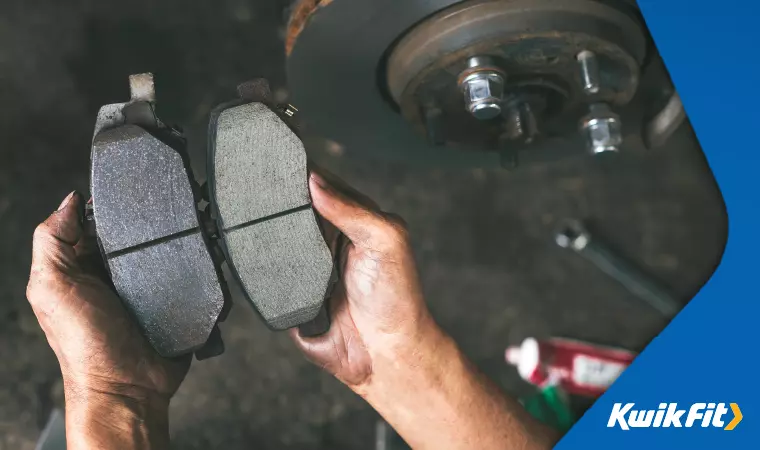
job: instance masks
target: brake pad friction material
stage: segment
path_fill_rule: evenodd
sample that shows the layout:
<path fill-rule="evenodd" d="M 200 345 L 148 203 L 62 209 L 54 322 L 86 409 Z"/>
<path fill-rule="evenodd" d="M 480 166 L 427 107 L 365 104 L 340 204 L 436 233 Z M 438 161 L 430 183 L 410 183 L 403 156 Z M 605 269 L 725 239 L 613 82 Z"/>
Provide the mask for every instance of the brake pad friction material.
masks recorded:
<path fill-rule="evenodd" d="M 333 263 L 330 251 L 321 233 L 309 196 L 306 154 L 301 139 L 268 107 L 261 103 L 248 103 L 224 109 L 219 114 L 212 129 L 212 157 L 210 166 L 212 194 L 222 239 L 231 268 L 241 283 L 248 298 L 271 328 L 286 329 L 306 323 L 317 316 L 332 280 Z"/>
<path fill-rule="evenodd" d="M 100 132 L 94 139 L 92 148 L 91 189 L 97 233 L 115 288 L 148 340 L 162 356 L 171 357 L 191 352 L 203 346 L 214 328 L 224 305 L 224 294 L 217 269 L 212 259 L 200 226 L 190 179 L 182 156 L 174 149 L 139 126 L 127 124 Z"/>
<path fill-rule="evenodd" d="M 250 297 L 263 317 L 273 328 L 284 329 L 314 318 L 321 306 L 332 266 L 329 254 L 324 252 L 324 241 L 314 219 L 314 213 L 309 208 L 261 222 L 253 226 L 233 230 L 224 234 L 230 258 L 235 264 L 238 275 Z M 324 270 L 320 270 L 320 261 L 314 256 L 326 256 Z M 322 285 L 325 289 L 314 289 Z"/>
<path fill-rule="evenodd" d="M 149 341 L 162 355 L 173 356 L 183 354 L 201 347 L 207 340 L 218 318 L 223 302 L 222 294 L 216 272 L 200 231 L 196 230 L 190 235 L 177 237 L 162 243 L 112 257 L 108 261 L 114 285 L 132 314 L 137 318 Z"/>
<path fill-rule="evenodd" d="M 223 110 L 218 119 L 216 132 L 215 169 L 215 186 L 217 206 L 225 228 L 230 228 L 310 204 L 306 182 L 307 178 L 306 155 L 302 142 L 278 116 L 262 103 L 249 103 Z"/>
<path fill-rule="evenodd" d="M 121 250 L 188 230 L 198 228 L 198 222 L 193 195 L 181 156 L 176 151 L 136 125 L 126 125 L 105 131 L 96 136 L 93 144 L 92 159 L 93 170 L 91 183 L 98 234 L 106 254 Z"/>

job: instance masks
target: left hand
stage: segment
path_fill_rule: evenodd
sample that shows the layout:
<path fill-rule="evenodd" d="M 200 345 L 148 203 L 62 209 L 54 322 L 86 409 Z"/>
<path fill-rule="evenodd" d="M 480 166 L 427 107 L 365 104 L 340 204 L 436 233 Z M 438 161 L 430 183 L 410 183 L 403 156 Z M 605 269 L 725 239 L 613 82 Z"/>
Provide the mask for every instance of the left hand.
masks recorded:
<path fill-rule="evenodd" d="M 35 229 L 33 244 L 33 259 L 30 278 L 27 289 L 27 297 L 50 345 L 58 358 L 63 378 L 67 405 L 80 399 L 95 396 L 125 399 L 153 409 L 164 409 L 186 375 L 190 364 L 190 356 L 179 360 L 165 359 L 158 355 L 143 336 L 123 306 L 121 300 L 98 272 L 104 273 L 100 256 L 94 237 L 84 235 L 82 224 L 84 201 L 80 194 L 74 192 L 65 199 L 57 211 Z"/>

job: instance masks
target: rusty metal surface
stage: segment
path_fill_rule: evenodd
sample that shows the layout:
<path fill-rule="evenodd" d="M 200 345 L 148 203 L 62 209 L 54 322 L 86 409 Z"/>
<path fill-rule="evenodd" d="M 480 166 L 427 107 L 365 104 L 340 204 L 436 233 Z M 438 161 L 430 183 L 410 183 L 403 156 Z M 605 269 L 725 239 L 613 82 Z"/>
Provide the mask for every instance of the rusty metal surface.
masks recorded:
<path fill-rule="evenodd" d="M 423 82 L 428 74 L 439 71 L 458 73 L 464 69 L 466 56 L 484 54 L 500 58 L 501 67 L 510 74 L 561 74 L 562 78 L 579 82 L 575 56 L 582 50 L 591 50 L 610 59 L 613 67 L 624 72 L 606 76 L 608 85 L 598 98 L 624 103 L 632 98 L 638 79 L 638 68 L 646 56 L 646 37 L 641 25 L 629 15 L 592 0 L 574 0 L 559 2 L 548 0 L 529 0 L 507 1 L 480 0 L 461 3 L 435 14 L 409 31 L 394 48 L 388 60 L 387 84 L 392 97 L 398 104 L 406 91 Z"/>
<path fill-rule="evenodd" d="M 345 148 L 347 153 L 368 155 L 377 154 L 412 164 L 429 164 L 463 166 L 499 166 L 499 156 L 485 153 L 470 155 L 451 149 L 440 149 L 427 143 L 425 137 L 419 136 L 394 109 L 392 102 L 378 88 L 379 78 L 383 78 L 379 71 L 381 62 L 398 37 L 424 18 L 455 3 L 455 0 L 396 1 L 388 0 L 334 0 L 328 6 L 315 9 L 293 45 L 286 64 L 292 103 L 298 106 L 304 130 L 330 138 Z"/>
<path fill-rule="evenodd" d="M 563 77 L 549 76 L 527 81 L 516 77 L 514 82 L 528 85 L 527 91 L 545 96 L 548 108 L 561 103 L 572 120 L 557 120 L 551 136 L 567 135 L 579 155 L 584 151 L 583 138 L 573 135 L 583 114 L 569 80 L 578 75 L 569 66 L 571 52 L 586 45 L 616 61 L 624 74 L 612 76 L 626 81 L 596 95 L 626 104 L 633 95 L 639 78 L 638 65 L 644 60 L 647 42 L 634 15 L 611 8 L 603 2 L 580 0 L 566 2 L 514 0 L 508 1 L 466 2 L 495 14 L 477 13 L 462 22 L 466 25 L 487 23 L 490 28 L 485 34 L 476 35 L 459 29 L 443 43 L 432 42 L 430 33 L 422 33 L 416 46 L 423 50 L 395 58 L 406 74 L 396 76 L 391 73 L 391 53 L 403 40 L 412 39 L 417 26 L 426 24 L 426 18 L 438 13 L 445 16 L 461 6 L 446 0 L 397 2 L 386 0 L 335 0 L 326 7 L 313 9 L 290 49 L 287 65 L 293 103 L 298 105 L 305 129 L 331 139 L 353 154 L 380 156 L 405 163 L 447 166 L 492 167 L 502 164 L 499 155 L 492 152 L 472 151 L 484 148 L 494 149 L 499 133 L 498 126 L 484 134 L 477 131 L 483 126 L 470 117 L 445 119 L 446 114 L 425 114 L 417 97 L 401 105 L 402 116 L 395 98 L 420 95 L 416 87 L 426 81 L 427 70 L 441 76 L 430 81 L 430 86 L 451 81 L 452 91 L 446 93 L 444 103 L 461 106 L 462 98 L 456 87 L 457 62 L 476 52 L 495 45 L 488 40 L 507 33 L 506 42 L 519 57 L 519 66 L 535 68 L 526 72 L 536 74 L 548 67 L 564 73 Z M 552 54 L 537 55 L 524 43 L 527 33 L 540 42 L 557 41 L 567 44 L 561 58 Z M 552 136 L 545 141 L 533 144 L 537 150 L 525 156 L 525 160 L 550 160 L 557 157 L 558 142 Z M 444 140 L 425 132 L 432 118 L 445 121 L 438 128 L 458 135 Z M 590 36 L 586 29 L 599 30 L 606 38 Z M 453 106 L 433 104 L 433 109 L 444 112 Z M 515 8 L 510 13 L 496 14 L 506 6 Z M 552 30 L 563 25 L 565 30 L 558 34 Z M 456 144 L 439 146 L 442 140 Z M 466 50 L 451 50 L 464 45 Z M 438 66 L 429 64 L 440 59 Z M 470 126 L 454 126 L 463 123 Z"/>
<path fill-rule="evenodd" d="M 290 55 L 293 47 L 301 32 L 308 22 L 312 14 L 319 8 L 329 5 L 334 0 L 297 0 L 292 9 L 286 32 L 285 45 L 286 55 Z"/>
<path fill-rule="evenodd" d="M 387 81 L 390 95 L 399 106 L 404 117 L 420 134 L 426 134 L 425 108 L 432 104 L 443 111 L 440 141 L 458 149 L 496 151 L 505 148 L 499 138 L 503 132 L 503 121 L 474 121 L 462 108 L 457 81 L 466 71 L 466 58 L 476 55 L 489 55 L 507 75 L 506 95 L 521 103 L 529 101 L 540 124 L 541 135 L 562 136 L 574 134 L 584 108 L 591 101 L 625 105 L 634 97 L 639 83 L 639 67 L 646 57 L 646 33 L 634 17 L 609 6 L 591 0 L 576 0 L 561 2 L 547 0 L 489 1 L 479 0 L 460 3 L 436 14 L 417 25 L 395 46 L 388 60 Z M 581 50 L 592 50 L 602 59 L 604 68 L 602 89 L 589 96 L 583 92 L 576 56 Z"/>

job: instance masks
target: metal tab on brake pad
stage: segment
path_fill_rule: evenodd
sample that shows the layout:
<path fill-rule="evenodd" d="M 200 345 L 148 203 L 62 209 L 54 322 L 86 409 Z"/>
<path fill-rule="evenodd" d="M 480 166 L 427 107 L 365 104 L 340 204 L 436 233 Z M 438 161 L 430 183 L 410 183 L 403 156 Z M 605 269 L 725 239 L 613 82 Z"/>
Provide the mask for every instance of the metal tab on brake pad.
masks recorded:
<path fill-rule="evenodd" d="M 214 329 L 223 310 L 226 292 L 217 266 L 211 256 L 208 241 L 201 227 L 188 166 L 181 153 L 158 137 L 162 130 L 147 130 L 141 126 L 124 122 L 125 113 L 114 123 L 96 126 L 97 133 L 93 141 L 91 157 L 91 190 L 97 235 L 114 287 L 146 337 L 159 354 L 168 358 L 203 349 L 206 356 L 213 356 L 207 348 L 214 347 L 213 353 L 221 353 L 220 342 L 209 343 L 209 337 L 218 336 Z M 108 105 L 109 110 L 118 105 Z"/>
<path fill-rule="evenodd" d="M 309 327 L 311 334 L 323 333 L 329 325 L 325 314 L 319 314 L 333 279 L 333 260 L 312 208 L 308 187 L 307 161 L 304 146 L 296 134 L 265 103 L 253 102 L 222 107 L 213 114 L 210 127 L 209 182 L 212 206 L 215 212 L 223 249 L 230 267 L 240 282 L 247 297 L 271 328 L 281 330 L 305 324 L 318 318 L 323 325 Z"/>

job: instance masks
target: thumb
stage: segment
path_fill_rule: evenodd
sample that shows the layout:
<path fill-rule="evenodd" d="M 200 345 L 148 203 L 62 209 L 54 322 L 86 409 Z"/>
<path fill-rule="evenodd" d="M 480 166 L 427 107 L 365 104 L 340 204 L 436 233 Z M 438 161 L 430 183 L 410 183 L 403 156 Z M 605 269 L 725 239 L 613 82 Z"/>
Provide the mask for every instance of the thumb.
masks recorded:
<path fill-rule="evenodd" d="M 355 244 L 362 244 L 369 245 L 378 237 L 378 231 L 383 227 L 384 219 L 380 213 L 361 204 L 338 190 L 326 181 L 324 177 L 312 170 L 309 179 L 309 184 L 313 206 L 324 219 L 331 223 Z"/>
<path fill-rule="evenodd" d="M 73 247 L 79 242 L 82 232 L 82 227 L 80 222 L 83 206 L 83 201 L 81 195 L 75 191 L 69 194 L 60 205 L 58 209 L 35 229 L 33 241 L 33 265 L 46 263 L 51 256 L 66 257 L 70 252 L 73 256 Z"/>

